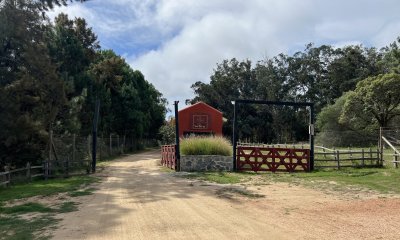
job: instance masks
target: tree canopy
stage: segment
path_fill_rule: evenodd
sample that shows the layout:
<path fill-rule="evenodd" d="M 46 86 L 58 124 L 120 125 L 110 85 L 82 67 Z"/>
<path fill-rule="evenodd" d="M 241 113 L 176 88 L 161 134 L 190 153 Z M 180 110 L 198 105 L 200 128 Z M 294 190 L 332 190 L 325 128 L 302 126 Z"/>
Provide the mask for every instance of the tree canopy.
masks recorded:
<path fill-rule="evenodd" d="M 388 127 L 391 120 L 400 115 L 400 75 L 395 73 L 389 73 L 371 77 L 369 77 L 359 82 L 355 90 L 349 94 L 344 105 L 344 108 L 341 114 L 341 120 L 351 122 L 363 120 L 363 122 L 371 123 L 376 122 L 381 127 Z"/>
<path fill-rule="evenodd" d="M 354 130 L 354 124 L 344 124 L 345 121 L 360 122 L 363 115 L 355 115 L 356 111 L 350 110 L 356 103 L 363 107 L 364 115 L 367 111 L 382 126 L 387 126 L 396 115 L 398 110 L 396 98 L 400 99 L 395 86 L 399 86 L 394 73 L 399 71 L 400 52 L 398 46 L 399 39 L 388 46 L 379 50 L 373 47 L 368 48 L 361 45 L 353 45 L 337 48 L 328 45 L 316 46 L 308 44 L 304 50 L 297 52 L 292 55 L 280 54 L 274 57 L 262 60 L 253 65 L 250 60 L 239 61 L 235 59 L 225 60 L 217 65 L 211 77 L 209 83 L 197 82 L 192 85 L 195 95 L 191 102 L 203 101 L 215 107 L 223 112 L 228 121 L 224 126 L 224 133 L 230 136 L 232 127 L 233 107 L 230 102 L 236 99 L 252 99 L 282 101 L 299 101 L 314 102 L 317 114 L 327 106 L 331 106 L 318 118 L 324 118 L 328 115 L 336 114 L 335 121 L 337 125 L 331 124 L 332 129 L 324 125 L 330 121 L 319 121 L 318 129 L 326 131 L 334 129 L 346 130 Z M 296 109 L 289 107 L 272 107 L 249 106 L 239 110 L 239 138 L 245 139 L 250 137 L 254 140 L 266 142 L 282 142 L 301 141 L 307 139 L 308 131 L 307 127 L 309 115 L 307 109 Z M 370 118 L 365 124 L 371 129 L 377 127 Z M 342 113 L 337 107 L 339 103 L 349 111 Z M 344 93 L 355 90 L 344 97 L 340 98 Z M 341 115 L 346 116 L 341 118 L 341 123 L 338 122 Z"/>
<path fill-rule="evenodd" d="M 109 50 L 102 50 L 96 35 L 83 18 L 69 19 L 66 14 L 59 14 L 52 24 L 43 13 L 46 9 L 72 2 L 64 0 L 4 0 L 0 10 L 0 61 L 0 129 L 0 169 L 6 164 L 17 166 L 25 165 L 25 161 L 40 162 L 43 157 L 42 153 L 48 144 L 50 130 L 59 135 L 90 134 L 95 103 L 98 98 L 101 102 L 99 131 L 104 134 L 116 134 L 136 138 L 155 138 L 164 121 L 166 101 L 158 90 L 137 70 L 133 70 L 122 57 Z"/>

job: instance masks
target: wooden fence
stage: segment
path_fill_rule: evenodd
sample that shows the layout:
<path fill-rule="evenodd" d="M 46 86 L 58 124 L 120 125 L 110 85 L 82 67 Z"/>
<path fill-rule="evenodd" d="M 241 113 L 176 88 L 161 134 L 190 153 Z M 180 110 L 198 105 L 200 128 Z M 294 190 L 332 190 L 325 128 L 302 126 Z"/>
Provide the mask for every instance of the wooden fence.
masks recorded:
<path fill-rule="evenodd" d="M 91 165 L 91 160 L 71 161 L 67 159 L 66 161 L 46 161 L 41 165 L 33 166 L 28 162 L 25 168 L 10 169 L 7 166 L 4 172 L 0 172 L 0 186 L 8 186 L 13 183 L 22 182 L 28 182 L 35 178 L 40 177 L 45 179 L 57 177 L 68 177 L 76 175 L 89 174 Z"/>
<path fill-rule="evenodd" d="M 176 145 L 165 145 L 161 146 L 161 165 L 165 166 L 174 170 L 176 170 L 176 165 L 177 167 L 176 160 Z"/>
<path fill-rule="evenodd" d="M 92 136 L 82 137 L 73 135 L 71 136 L 55 136 L 50 133 L 50 143 L 46 151 L 47 159 L 40 164 L 36 163 L 36 166 L 32 166 L 29 162 L 25 167 L 14 169 L 8 166 L 4 166 L 4 172 L 0 172 L 0 186 L 8 186 L 13 183 L 32 180 L 33 178 L 42 177 L 45 179 L 57 177 L 69 177 L 69 176 L 86 174 L 90 173 L 92 160 Z M 97 147 L 96 151 L 97 160 L 102 160 L 136 150 L 143 147 L 153 146 L 158 143 L 154 140 L 141 139 L 141 140 L 127 138 L 116 135 L 108 135 L 110 136 L 97 138 Z"/>
<path fill-rule="evenodd" d="M 393 158 L 392 163 L 393 163 L 395 168 L 398 168 L 399 163 L 400 163 L 399 159 L 400 155 L 400 152 L 397 147 L 393 145 L 391 141 L 386 138 L 387 137 L 382 136 L 382 132 L 381 135 L 381 143 L 386 144 L 393 150 L 393 154 L 385 154 L 388 156 L 392 156 Z M 395 142 L 397 143 L 400 141 L 396 139 L 395 138 Z M 382 144 L 382 149 L 383 149 L 383 145 Z"/>
<path fill-rule="evenodd" d="M 355 150 L 347 149 L 341 149 L 341 150 L 325 148 L 326 147 L 315 146 L 314 158 L 315 168 L 336 168 L 338 169 L 348 167 L 363 167 L 370 166 L 370 167 L 383 165 L 380 159 L 380 153 L 379 149 L 374 150 L 370 148 L 368 149 L 359 149 Z"/>
<path fill-rule="evenodd" d="M 9 170 L 7 166 L 5 172 L 0 172 L 0 186 L 7 186 L 11 184 L 12 182 L 16 181 L 27 180 L 29 181 L 35 177 L 44 176 L 43 165 L 39 166 L 33 166 L 28 162 L 26 166 L 27 167 Z M 41 171 L 35 173 L 36 170 L 37 172 L 37 169 L 41 169 Z"/>

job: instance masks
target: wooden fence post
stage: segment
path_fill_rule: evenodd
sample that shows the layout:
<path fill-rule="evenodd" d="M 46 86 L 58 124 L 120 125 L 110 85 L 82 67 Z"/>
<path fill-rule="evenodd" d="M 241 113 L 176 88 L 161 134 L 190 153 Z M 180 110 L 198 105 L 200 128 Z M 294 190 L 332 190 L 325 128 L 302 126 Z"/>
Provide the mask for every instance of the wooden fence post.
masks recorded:
<path fill-rule="evenodd" d="M 340 169 L 340 154 L 339 150 L 336 150 L 336 156 L 337 164 L 337 168 Z"/>
<path fill-rule="evenodd" d="M 50 166 L 52 159 L 52 152 L 53 136 L 53 131 L 51 130 L 50 129 L 49 145 L 49 156 L 47 170 L 47 175 L 51 175 L 51 170 L 50 168 L 51 164 Z"/>
<path fill-rule="evenodd" d="M 393 156 L 394 158 L 393 164 L 394 162 L 394 167 L 397 168 L 398 168 L 398 157 L 399 157 L 397 153 L 395 151 Z"/>
<path fill-rule="evenodd" d="M 72 146 L 73 145 L 72 160 L 74 163 L 76 160 L 76 155 L 75 157 L 76 153 L 76 134 L 73 134 L 73 142 Z"/>
<path fill-rule="evenodd" d="M 370 147 L 369 150 L 370 163 L 372 166 L 373 157 L 372 153 L 372 149 Z"/>
<path fill-rule="evenodd" d="M 69 157 L 67 156 L 65 163 L 64 161 L 65 173 L 65 177 L 68 177 L 69 175 Z"/>
<path fill-rule="evenodd" d="M 121 152 L 120 143 L 120 139 L 118 134 L 117 137 L 117 144 L 118 148 L 117 148 L 118 150 L 118 154 L 122 153 Z"/>
<path fill-rule="evenodd" d="M 110 152 L 109 156 L 112 156 L 112 136 L 110 132 L 109 141 L 109 152 Z"/>
<path fill-rule="evenodd" d="M 377 166 L 382 166 L 383 164 L 383 149 L 381 153 L 380 151 L 381 150 L 377 149 L 377 156 L 378 154 L 377 162 Z"/>
<path fill-rule="evenodd" d="M 366 166 L 365 165 L 365 158 L 364 160 L 365 156 L 364 154 L 364 150 L 362 147 L 362 167 Z"/>
<path fill-rule="evenodd" d="M 26 178 L 29 180 L 27 181 L 31 181 L 31 167 L 30 162 L 27 162 L 26 167 Z"/>
<path fill-rule="evenodd" d="M 126 139 L 126 135 L 124 135 L 123 140 L 123 144 L 122 153 L 126 152 L 124 151 L 125 149 Z"/>
<path fill-rule="evenodd" d="M 352 151 L 350 147 L 349 148 L 350 159 L 354 158 L 353 157 Z"/>
<path fill-rule="evenodd" d="M 5 173 L 6 173 L 8 174 L 5 174 L 6 186 L 7 188 L 11 183 L 11 177 L 10 168 L 9 166 L 5 166 L 4 169 L 5 169 Z"/>
<path fill-rule="evenodd" d="M 46 181 L 48 178 L 48 161 L 44 161 L 43 164 L 44 177 Z"/>

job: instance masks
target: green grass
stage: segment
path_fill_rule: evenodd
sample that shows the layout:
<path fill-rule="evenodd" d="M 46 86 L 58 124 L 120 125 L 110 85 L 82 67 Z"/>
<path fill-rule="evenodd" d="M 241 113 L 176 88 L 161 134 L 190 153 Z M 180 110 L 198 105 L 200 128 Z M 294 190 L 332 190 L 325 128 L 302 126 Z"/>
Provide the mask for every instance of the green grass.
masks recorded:
<path fill-rule="evenodd" d="M 61 213 L 65 213 L 75 211 L 79 208 L 77 208 L 77 203 L 69 201 L 70 202 L 65 202 L 61 204 L 61 205 L 57 211 L 57 212 Z"/>
<path fill-rule="evenodd" d="M 87 188 L 89 189 L 74 191 L 69 193 L 68 195 L 72 197 L 84 196 L 93 194 L 93 192 L 97 189 L 93 188 Z"/>
<path fill-rule="evenodd" d="M 224 172 L 198 172 L 194 173 L 191 173 L 187 175 L 182 176 L 190 179 L 196 179 L 222 184 L 233 184 L 240 183 L 246 181 L 248 181 L 250 176 L 255 174 L 249 173 L 244 173 Z"/>
<path fill-rule="evenodd" d="M 252 185 L 261 185 L 268 184 L 268 182 L 283 182 L 299 184 L 309 187 L 323 190 L 328 189 L 340 191 L 349 191 L 349 187 L 360 190 L 370 190 L 382 193 L 391 193 L 400 194 L 400 189 L 399 185 L 400 179 L 400 169 L 386 168 L 345 168 L 347 169 L 335 170 L 320 170 L 309 173 L 304 172 L 292 173 L 278 173 L 264 172 L 260 173 L 244 172 L 203 172 L 189 174 L 184 176 L 186 178 L 196 179 L 223 184 L 230 184 L 243 183 L 252 180 Z"/>
<path fill-rule="evenodd" d="M 236 194 L 247 197 L 248 198 L 262 198 L 265 196 L 261 194 L 254 193 L 245 189 L 233 188 L 224 188 L 217 190 L 216 194 L 219 196 L 228 198 L 232 198 L 232 194 Z"/>
<path fill-rule="evenodd" d="M 12 187 L 0 189 L 0 203 L 6 201 L 36 196 L 47 196 L 63 192 L 70 192 L 78 190 L 82 185 L 88 185 L 94 182 L 98 181 L 98 179 L 92 176 L 77 176 L 73 177 L 64 179 L 54 179 L 35 181 L 31 183 L 13 185 Z"/>
<path fill-rule="evenodd" d="M 44 213 L 53 212 L 53 209 L 45 206 L 43 204 L 30 202 L 20 205 L 18 205 L 10 207 L 0 207 L 0 213 L 7 214 L 21 214 L 35 212 Z"/>
<path fill-rule="evenodd" d="M 52 216 L 47 215 L 43 216 L 37 217 L 29 220 L 24 219 L 14 216 L 5 216 L 0 217 L 0 240 L 13 240 L 44 239 L 48 239 L 52 236 L 42 234 L 42 230 L 43 230 L 49 226 L 56 224 L 59 220 L 55 219 Z M 39 232 L 42 235 L 38 235 Z"/>
<path fill-rule="evenodd" d="M 181 140 L 180 147 L 181 153 L 184 155 L 215 155 L 232 156 L 232 147 L 229 141 L 222 137 L 191 137 L 189 138 L 185 138 Z"/>
<path fill-rule="evenodd" d="M 53 207 L 50 207 L 39 203 L 31 202 L 13 206 L 5 207 L 5 203 L 14 200 L 27 198 L 35 196 L 48 196 L 64 192 L 69 192 L 73 196 L 79 196 L 91 194 L 94 190 L 93 188 L 82 190 L 78 189 L 100 180 L 92 176 L 77 176 L 64 179 L 54 179 L 34 181 L 30 183 L 21 184 L 17 184 L 7 188 L 0 188 L 0 240 L 5 239 L 49 239 L 51 236 L 43 234 L 43 230 L 53 227 L 59 220 L 55 219 L 56 214 L 61 213 L 69 212 L 77 210 L 77 203 L 69 201 L 59 204 Z M 38 213 L 39 215 L 31 218 L 22 216 L 29 213 Z"/>
<path fill-rule="evenodd" d="M 35 213 L 64 213 L 74 211 L 78 210 L 77 209 L 77 203 L 70 201 L 67 202 L 64 202 L 56 208 L 51 208 L 39 203 L 35 203 L 31 202 L 26 203 L 9 207 L 0 207 L 0 214 L 15 214 L 19 215 L 24 214 L 37 212 Z"/>
<path fill-rule="evenodd" d="M 400 193 L 400 188 L 398 184 L 400 181 L 400 171 L 389 168 L 364 168 L 360 169 L 350 168 L 349 169 L 337 170 L 322 170 L 311 173 L 286 174 L 285 178 L 290 181 L 300 180 L 309 185 L 318 184 L 315 182 L 335 182 L 339 185 L 334 187 L 339 190 L 345 190 L 349 186 L 361 188 L 363 189 L 376 191 L 382 193 Z"/>

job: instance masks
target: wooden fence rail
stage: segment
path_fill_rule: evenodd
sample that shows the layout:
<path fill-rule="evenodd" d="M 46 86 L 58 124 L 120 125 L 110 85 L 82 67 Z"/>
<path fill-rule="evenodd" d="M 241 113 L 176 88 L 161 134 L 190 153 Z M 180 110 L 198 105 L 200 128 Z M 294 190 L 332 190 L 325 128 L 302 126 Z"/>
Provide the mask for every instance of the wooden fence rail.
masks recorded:
<path fill-rule="evenodd" d="M 82 170 L 87 174 L 90 172 L 91 160 L 86 160 L 74 161 L 67 160 L 63 161 L 45 161 L 42 165 L 38 166 L 32 166 L 28 162 L 25 168 L 11 169 L 6 166 L 6 171 L 0 173 L 0 186 L 8 186 L 13 183 L 19 181 L 31 181 L 33 178 L 40 177 L 47 179 L 50 177 L 54 177 L 58 176 L 67 177 L 77 175 L 82 175 Z"/>
<path fill-rule="evenodd" d="M 26 166 L 27 167 L 15 169 L 10 170 L 7 166 L 6 171 L 2 172 L 0 172 L 0 176 L 2 179 L 0 178 L 0 186 L 7 186 L 11 184 L 15 179 L 22 179 L 30 181 L 33 178 L 41 176 L 45 176 L 44 175 L 43 171 L 40 171 L 40 173 L 32 174 L 32 170 L 37 169 L 43 169 L 43 166 L 33 166 L 28 162 Z M 18 178 L 12 177 L 16 175 L 16 173 L 25 173 L 22 177 L 21 174 Z"/>
<path fill-rule="evenodd" d="M 337 150 L 316 146 L 317 151 L 314 152 L 315 166 L 317 168 L 335 168 L 339 169 L 345 167 L 357 167 L 374 166 L 378 166 L 381 164 L 380 159 L 380 153 L 379 149 L 373 151 L 370 147 L 368 150 L 363 149 L 357 150 Z"/>

